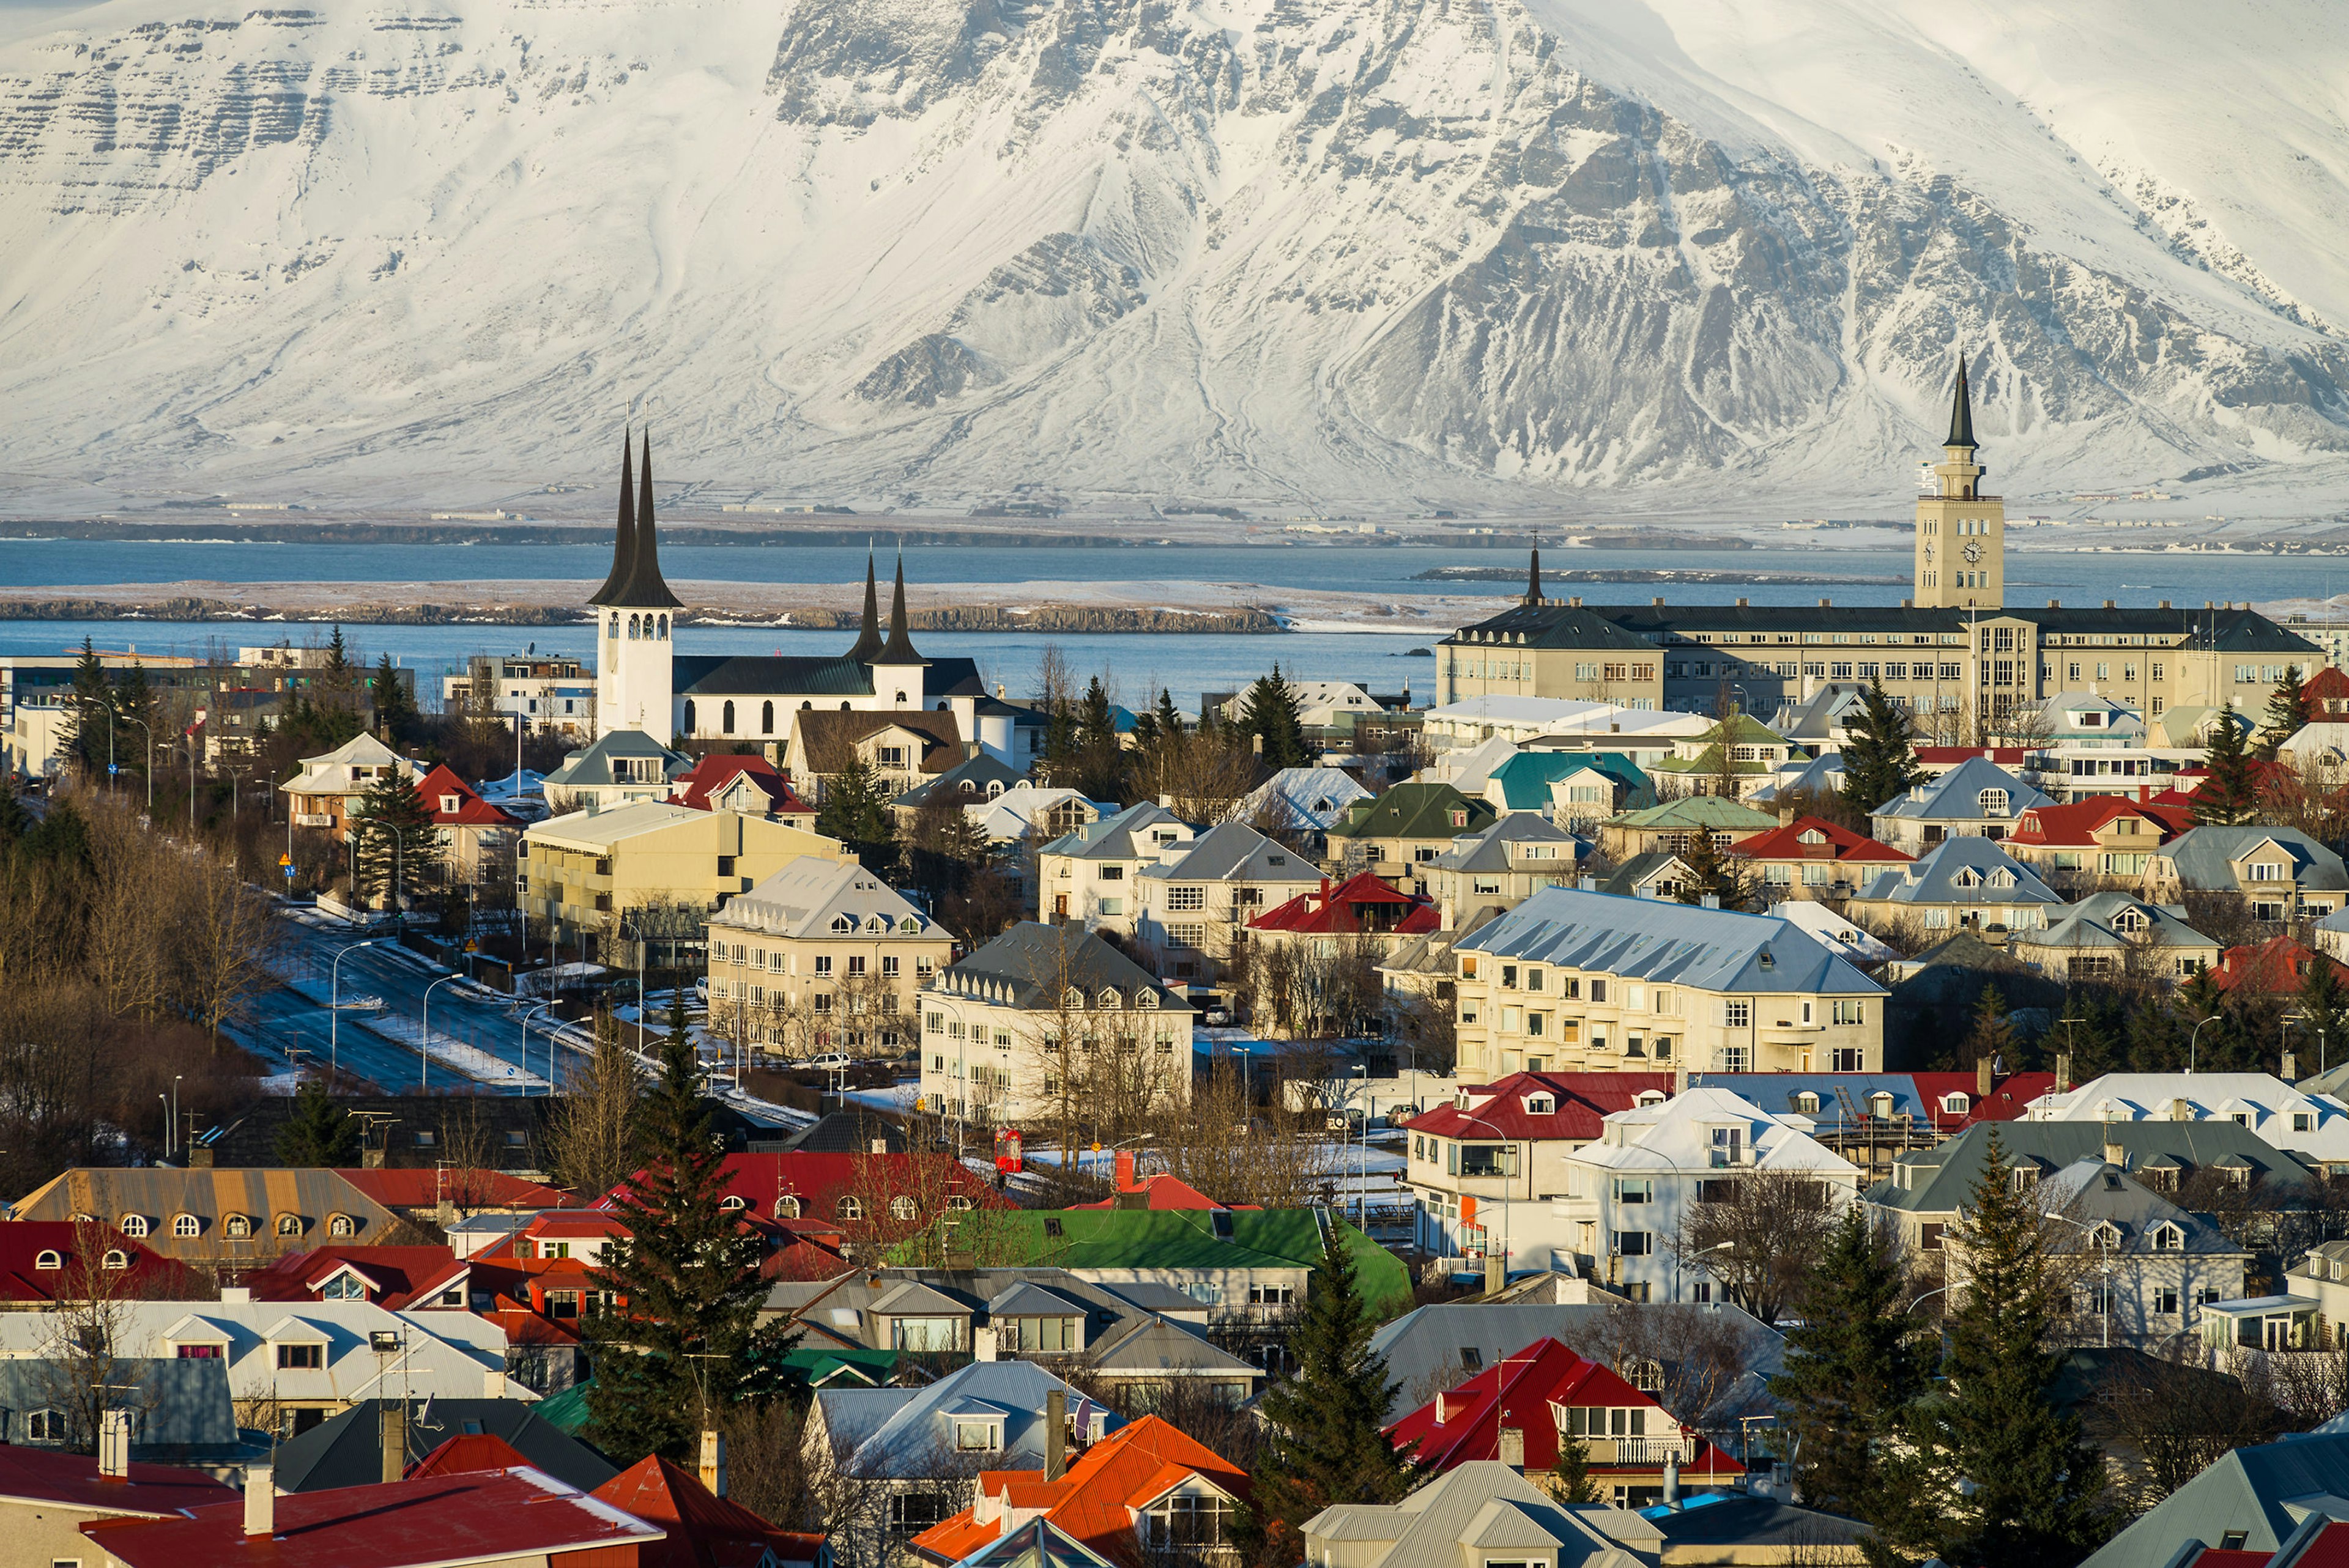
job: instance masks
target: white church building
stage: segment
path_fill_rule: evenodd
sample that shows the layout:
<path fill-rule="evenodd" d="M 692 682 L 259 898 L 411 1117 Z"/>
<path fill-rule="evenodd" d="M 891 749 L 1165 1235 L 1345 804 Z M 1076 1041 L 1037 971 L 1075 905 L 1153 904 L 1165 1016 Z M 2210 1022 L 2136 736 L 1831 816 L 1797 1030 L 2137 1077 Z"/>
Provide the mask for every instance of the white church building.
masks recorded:
<path fill-rule="evenodd" d="M 784 755 L 799 712 L 813 710 L 931 711 L 953 714 L 960 738 L 990 742 L 989 727 L 1003 729 L 1002 746 L 1010 748 L 1010 720 L 981 711 L 1005 707 L 988 696 L 973 659 L 927 659 L 915 648 L 908 631 L 902 554 L 899 560 L 886 634 L 879 625 L 876 578 L 869 558 L 862 627 L 854 645 L 838 656 L 680 655 L 675 651 L 676 613 L 684 607 L 665 582 L 658 562 L 648 440 L 641 455 L 641 478 L 632 473 L 630 438 L 626 437 L 614 565 L 605 583 L 588 600 L 598 611 L 596 732 L 599 738 L 616 731 L 639 731 L 667 748 L 705 750 L 765 750 L 772 758 Z"/>

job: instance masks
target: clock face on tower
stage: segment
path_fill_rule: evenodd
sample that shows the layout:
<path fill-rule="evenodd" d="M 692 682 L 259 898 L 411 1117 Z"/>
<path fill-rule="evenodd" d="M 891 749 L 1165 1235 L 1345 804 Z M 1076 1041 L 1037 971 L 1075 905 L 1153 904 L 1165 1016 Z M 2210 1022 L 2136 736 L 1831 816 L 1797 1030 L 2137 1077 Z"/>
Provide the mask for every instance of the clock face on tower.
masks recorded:
<path fill-rule="evenodd" d="M 1982 557 L 1982 550 L 1979 542 L 1969 542 L 1963 548 L 1964 558 L 1971 563 L 1978 563 Z"/>

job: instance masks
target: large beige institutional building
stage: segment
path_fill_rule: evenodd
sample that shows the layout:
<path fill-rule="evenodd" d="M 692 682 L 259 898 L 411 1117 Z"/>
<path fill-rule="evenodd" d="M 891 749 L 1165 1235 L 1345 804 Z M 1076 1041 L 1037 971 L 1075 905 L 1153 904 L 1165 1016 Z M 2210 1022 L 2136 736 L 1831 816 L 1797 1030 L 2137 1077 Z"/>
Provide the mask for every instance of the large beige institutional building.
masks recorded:
<path fill-rule="evenodd" d="M 1557 602 L 1542 594 L 1537 554 L 1520 605 L 1454 633 L 1438 649 L 1437 703 L 1490 695 L 1592 699 L 1635 707 L 1709 712 L 1724 686 L 1742 710 L 1766 714 L 1825 682 L 1878 682 L 1932 732 L 1968 733 L 1968 721 L 2075 687 L 2073 668 L 2092 664 L 2103 674 L 2094 689 L 2153 718 L 2176 707 L 2228 704 L 2256 711 L 2289 665 L 2309 675 L 2327 662 L 2319 646 L 2244 605 L 2172 606 L 2010 606 L 2006 601 L 2004 507 L 1999 497 L 1982 493 L 1967 378 L 1960 369 L 1943 461 L 1933 468 L 1933 491 L 1916 502 L 1913 596 L 1894 606 L 1756 606 L 1741 598 L 1729 604 L 1585 606 L 1578 597 Z"/>

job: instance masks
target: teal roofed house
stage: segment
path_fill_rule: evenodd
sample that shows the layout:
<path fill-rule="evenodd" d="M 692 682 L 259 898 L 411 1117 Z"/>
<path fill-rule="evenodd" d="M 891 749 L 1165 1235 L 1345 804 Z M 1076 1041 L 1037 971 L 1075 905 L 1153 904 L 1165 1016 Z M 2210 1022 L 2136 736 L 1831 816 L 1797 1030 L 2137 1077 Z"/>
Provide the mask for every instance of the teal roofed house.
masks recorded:
<path fill-rule="evenodd" d="M 1594 753 L 1536 750 L 1522 752 L 1509 758 L 1487 776 L 1482 797 L 1505 813 L 1538 812 L 1557 820 L 1602 820 L 1624 810 L 1653 803 L 1653 793 L 1646 775 L 1622 753 Z"/>
<path fill-rule="evenodd" d="M 988 1213 L 985 1245 L 1003 1267 L 1056 1267 L 1081 1279 L 1110 1284 L 1133 1283 L 1168 1285 L 1210 1306 L 1300 1304 L 1307 1300 L 1309 1276 L 1322 1256 L 1324 1226 L 1335 1226 L 1356 1266 L 1358 1287 L 1373 1319 L 1382 1320 L 1411 1309 L 1413 1295 L 1408 1272 L 1399 1259 L 1329 1209 L 1193 1211 L 1084 1209 L 1055 1212 L 1004 1211 Z"/>
<path fill-rule="evenodd" d="M 1734 714 L 1699 735 L 1676 740 L 1672 755 L 1651 764 L 1651 772 L 1659 779 L 1674 779 L 1688 786 L 1712 787 L 1725 774 L 1733 779 L 1741 798 L 1769 783 L 1785 763 L 1807 759 L 1808 753 L 1748 714 Z"/>

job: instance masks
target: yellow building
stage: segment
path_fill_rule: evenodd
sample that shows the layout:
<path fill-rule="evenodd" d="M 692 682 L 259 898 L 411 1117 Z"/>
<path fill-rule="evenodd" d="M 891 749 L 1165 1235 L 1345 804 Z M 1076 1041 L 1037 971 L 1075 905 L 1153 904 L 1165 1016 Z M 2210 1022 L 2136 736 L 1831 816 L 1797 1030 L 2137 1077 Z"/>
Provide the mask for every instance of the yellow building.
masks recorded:
<path fill-rule="evenodd" d="M 634 967 L 641 962 L 671 965 L 698 957 L 709 915 L 801 856 L 843 861 L 854 858 L 839 841 L 780 820 L 661 802 L 642 802 L 606 811 L 568 813 L 533 825 L 523 834 L 521 872 L 524 916 L 545 924 L 566 953 L 584 951 L 587 958 Z"/>
<path fill-rule="evenodd" d="M 2003 606 L 2003 506 L 2001 498 L 1980 494 L 1979 486 L 1985 470 L 1975 462 L 1977 444 L 1973 436 L 1967 372 L 1962 357 L 1959 363 L 1951 428 L 1943 446 L 1944 461 L 1933 468 L 1934 491 L 1917 500 L 1914 578 L 1918 607 L 1997 610 Z"/>

